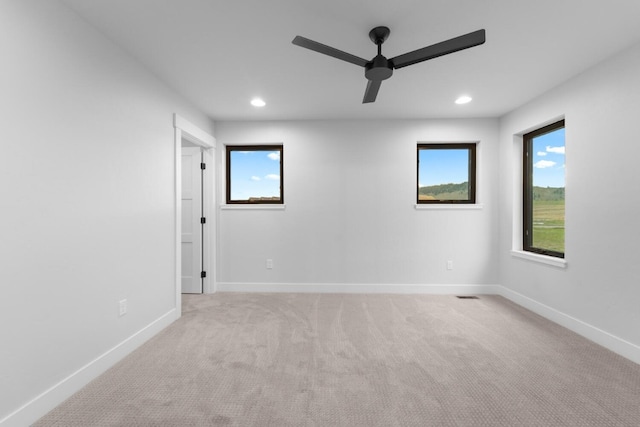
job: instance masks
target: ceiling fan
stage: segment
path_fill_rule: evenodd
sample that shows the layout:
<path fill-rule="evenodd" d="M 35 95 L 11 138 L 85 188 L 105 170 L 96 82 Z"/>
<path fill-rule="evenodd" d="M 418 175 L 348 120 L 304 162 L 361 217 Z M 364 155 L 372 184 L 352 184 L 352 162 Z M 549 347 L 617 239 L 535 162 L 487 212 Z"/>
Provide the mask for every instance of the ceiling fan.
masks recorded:
<path fill-rule="evenodd" d="M 296 36 L 291 43 L 365 68 L 365 76 L 368 80 L 364 96 L 363 103 L 369 103 L 374 102 L 382 82 L 393 74 L 393 70 L 483 44 L 485 40 L 485 29 L 479 30 L 432 45 L 388 59 L 381 52 L 381 46 L 389 36 L 390 32 L 389 27 L 379 26 L 372 29 L 369 33 L 369 38 L 377 45 L 378 54 L 370 61 L 301 36 Z"/>

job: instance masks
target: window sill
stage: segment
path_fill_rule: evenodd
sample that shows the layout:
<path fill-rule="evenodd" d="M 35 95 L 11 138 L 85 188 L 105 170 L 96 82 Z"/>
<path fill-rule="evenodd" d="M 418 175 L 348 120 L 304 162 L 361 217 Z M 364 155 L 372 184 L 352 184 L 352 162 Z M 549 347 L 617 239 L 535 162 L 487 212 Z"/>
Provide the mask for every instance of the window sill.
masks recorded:
<path fill-rule="evenodd" d="M 483 204 L 457 204 L 451 203 L 453 204 L 414 204 L 416 210 L 479 210 L 483 209 Z"/>
<path fill-rule="evenodd" d="M 565 259 L 523 251 L 521 250 L 512 250 L 510 254 L 514 257 L 552 266 L 563 269 L 567 268 L 567 262 Z"/>
<path fill-rule="evenodd" d="M 223 204 L 219 206 L 221 210 L 285 210 L 286 204 Z"/>

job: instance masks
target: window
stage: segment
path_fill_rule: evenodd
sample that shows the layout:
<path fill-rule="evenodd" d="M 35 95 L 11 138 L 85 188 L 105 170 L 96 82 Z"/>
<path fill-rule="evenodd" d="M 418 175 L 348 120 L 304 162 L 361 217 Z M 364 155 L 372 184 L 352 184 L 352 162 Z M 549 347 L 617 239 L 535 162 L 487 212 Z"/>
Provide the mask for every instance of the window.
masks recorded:
<path fill-rule="evenodd" d="M 523 135 L 523 250 L 556 257 L 564 258 L 565 212 L 565 133 L 564 120 L 563 120 Z"/>
<path fill-rule="evenodd" d="M 226 146 L 226 192 L 227 204 L 284 204 L 283 185 L 283 145 L 247 145 L 245 146 Z"/>
<path fill-rule="evenodd" d="M 417 204 L 438 204 L 451 203 L 474 204 L 476 199 L 475 193 L 476 157 L 476 143 L 440 143 L 436 144 L 417 144 L 417 163 L 418 167 L 417 180 Z"/>

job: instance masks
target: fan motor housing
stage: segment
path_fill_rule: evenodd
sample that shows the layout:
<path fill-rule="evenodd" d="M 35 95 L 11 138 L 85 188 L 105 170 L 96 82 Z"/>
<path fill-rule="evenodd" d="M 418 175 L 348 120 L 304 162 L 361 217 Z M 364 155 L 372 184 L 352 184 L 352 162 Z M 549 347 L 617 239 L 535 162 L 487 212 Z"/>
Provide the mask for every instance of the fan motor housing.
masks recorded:
<path fill-rule="evenodd" d="M 385 80 L 392 76 L 393 72 L 393 66 L 392 62 L 382 55 L 377 55 L 373 60 L 365 65 L 365 76 L 368 80 L 379 81 Z"/>

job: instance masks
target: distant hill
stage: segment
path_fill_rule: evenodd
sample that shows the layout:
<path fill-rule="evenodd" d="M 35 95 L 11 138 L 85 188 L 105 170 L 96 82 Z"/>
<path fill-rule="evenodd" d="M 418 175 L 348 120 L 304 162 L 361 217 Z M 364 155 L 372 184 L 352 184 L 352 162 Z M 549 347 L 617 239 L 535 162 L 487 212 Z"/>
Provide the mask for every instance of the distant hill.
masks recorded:
<path fill-rule="evenodd" d="M 468 182 L 461 183 L 451 183 L 419 187 L 419 196 L 420 200 L 440 199 L 453 200 L 463 200 L 468 198 Z"/>
<path fill-rule="evenodd" d="M 429 186 L 424 186 L 419 188 L 419 195 L 421 200 L 437 199 L 458 200 L 466 199 L 468 196 L 468 182 L 465 182 L 456 184 L 452 183 Z M 545 187 L 533 186 L 533 194 L 534 200 L 555 201 L 564 200 L 565 196 L 565 187 Z"/>
<path fill-rule="evenodd" d="M 565 187 L 542 187 L 534 186 L 533 189 L 533 200 L 555 201 L 564 200 L 565 198 Z"/>

